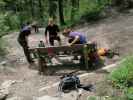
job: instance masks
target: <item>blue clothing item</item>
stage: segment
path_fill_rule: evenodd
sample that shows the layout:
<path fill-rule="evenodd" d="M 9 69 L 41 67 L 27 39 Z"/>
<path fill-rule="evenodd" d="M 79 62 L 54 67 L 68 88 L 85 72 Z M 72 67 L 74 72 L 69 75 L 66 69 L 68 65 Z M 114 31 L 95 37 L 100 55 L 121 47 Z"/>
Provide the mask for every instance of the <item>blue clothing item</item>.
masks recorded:
<path fill-rule="evenodd" d="M 22 33 L 26 32 L 29 32 L 29 34 L 31 30 L 29 26 L 24 26 L 21 30 L 20 32 Z"/>
<path fill-rule="evenodd" d="M 70 32 L 69 35 L 69 37 L 76 38 L 74 37 L 79 36 L 80 43 L 83 44 L 87 42 L 86 39 L 86 38 L 83 33 L 77 32 Z"/>
<path fill-rule="evenodd" d="M 20 30 L 20 35 L 19 33 L 18 40 L 21 41 L 26 41 L 26 37 L 30 35 L 31 33 L 31 28 L 28 26 L 26 26 Z"/>

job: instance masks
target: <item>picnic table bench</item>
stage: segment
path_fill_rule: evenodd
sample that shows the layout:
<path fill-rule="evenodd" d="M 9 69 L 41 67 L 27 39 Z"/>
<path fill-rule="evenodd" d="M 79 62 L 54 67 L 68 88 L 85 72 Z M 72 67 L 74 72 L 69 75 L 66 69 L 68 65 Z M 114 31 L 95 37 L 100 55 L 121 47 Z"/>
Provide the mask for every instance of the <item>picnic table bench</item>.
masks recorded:
<path fill-rule="evenodd" d="M 37 59 L 39 68 L 39 72 L 45 72 L 47 70 L 48 64 L 48 60 L 52 60 L 50 59 L 54 56 L 58 57 L 69 56 L 80 56 L 79 63 L 80 61 L 80 68 L 84 68 L 87 69 L 89 68 L 88 59 L 89 61 L 88 55 L 96 52 L 97 48 L 95 44 L 91 43 L 86 43 L 88 44 L 80 44 L 69 46 L 60 46 L 44 47 L 38 47 L 28 49 L 30 50 L 30 52 L 31 56 L 32 54 L 33 59 Z"/>

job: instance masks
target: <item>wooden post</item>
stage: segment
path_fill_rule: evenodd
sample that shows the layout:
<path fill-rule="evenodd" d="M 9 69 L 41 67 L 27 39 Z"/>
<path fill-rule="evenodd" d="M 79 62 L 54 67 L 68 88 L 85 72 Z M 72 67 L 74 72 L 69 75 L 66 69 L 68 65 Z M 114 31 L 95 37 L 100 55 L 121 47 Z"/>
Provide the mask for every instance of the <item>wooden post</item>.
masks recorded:
<path fill-rule="evenodd" d="M 89 69 L 88 58 L 88 56 L 87 45 L 85 44 L 83 49 L 84 59 L 85 66 L 87 70 Z"/>
<path fill-rule="evenodd" d="M 38 66 L 39 64 L 38 68 L 40 69 L 38 69 L 40 76 L 42 74 L 46 74 L 47 68 L 46 59 L 42 56 L 40 52 L 38 51 L 39 56 L 38 59 Z"/>

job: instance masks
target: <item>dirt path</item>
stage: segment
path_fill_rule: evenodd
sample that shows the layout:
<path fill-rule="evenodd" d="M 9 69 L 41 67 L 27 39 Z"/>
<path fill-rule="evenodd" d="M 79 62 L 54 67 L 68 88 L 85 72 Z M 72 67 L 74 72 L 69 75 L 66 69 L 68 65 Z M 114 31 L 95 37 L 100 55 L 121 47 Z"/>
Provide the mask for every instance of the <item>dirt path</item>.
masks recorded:
<path fill-rule="evenodd" d="M 28 64 L 26 63 L 22 49 L 19 45 L 16 40 L 19 33 L 15 33 L 10 35 L 4 37 L 7 41 L 9 43 L 8 48 L 10 51 L 8 55 L 7 56 L 8 61 L 7 62 L 4 66 L 2 70 L 0 72 L 0 83 L 1 83 L 6 80 L 18 80 L 23 81 L 17 83 L 12 86 L 11 91 L 11 97 L 16 96 L 23 97 L 23 99 L 21 100 L 33 100 L 33 97 L 35 97 L 47 95 L 55 95 L 57 92 L 55 88 L 44 91 L 39 92 L 39 88 L 40 89 L 53 83 L 59 81 L 60 74 L 56 74 L 49 76 L 40 76 L 37 74 L 37 70 L 30 69 L 28 68 Z M 122 14 L 117 17 L 113 18 L 108 18 L 99 22 L 95 24 L 88 24 L 84 26 L 77 29 L 77 31 L 80 31 L 85 33 L 85 34 L 88 38 L 88 40 L 97 41 L 99 47 L 114 48 L 119 48 L 121 56 L 120 58 L 115 58 L 111 60 L 107 60 L 105 65 L 111 64 L 117 61 L 122 57 L 131 53 L 133 53 L 133 14 L 129 14 L 125 15 Z M 97 73 L 93 75 L 89 75 L 89 76 L 82 79 L 81 82 L 86 83 L 90 83 L 94 84 L 94 85 L 102 80 L 107 75 L 106 71 L 107 70 L 99 72 L 94 72 Z M 35 34 L 31 35 L 29 39 L 31 41 L 29 42 L 30 46 L 37 46 L 39 40 L 43 40 L 43 35 L 44 29 L 43 31 L 42 29 L 40 34 Z M 85 99 L 87 95 L 94 95 L 94 93 L 88 93 L 84 92 L 84 96 L 83 96 L 82 100 L 86 100 Z M 70 70 L 65 70 L 61 69 L 58 73 L 66 73 L 72 71 Z M 86 73 L 84 72 L 77 72 L 80 73 Z M 110 71 L 112 70 L 111 68 Z"/>

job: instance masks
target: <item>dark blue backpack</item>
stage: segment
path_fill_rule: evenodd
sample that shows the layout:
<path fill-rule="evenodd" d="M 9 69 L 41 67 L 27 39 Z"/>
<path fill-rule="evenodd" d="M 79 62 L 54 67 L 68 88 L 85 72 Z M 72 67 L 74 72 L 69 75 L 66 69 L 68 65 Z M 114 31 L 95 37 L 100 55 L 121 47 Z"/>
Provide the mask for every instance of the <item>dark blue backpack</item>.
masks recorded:
<path fill-rule="evenodd" d="M 71 90 L 76 90 L 80 85 L 80 81 L 78 77 L 74 75 L 64 75 L 61 79 L 61 81 L 59 85 L 59 90 L 63 92 L 69 92 Z"/>
<path fill-rule="evenodd" d="M 65 76 L 61 77 L 61 80 L 59 86 L 59 91 L 62 92 L 67 93 L 71 91 L 72 90 L 78 90 L 76 89 L 81 88 L 87 91 L 94 91 L 95 89 L 93 85 L 92 84 L 86 85 L 81 84 L 80 81 L 79 77 L 75 76 L 77 75 L 67 74 L 69 75 L 63 75 Z"/>

